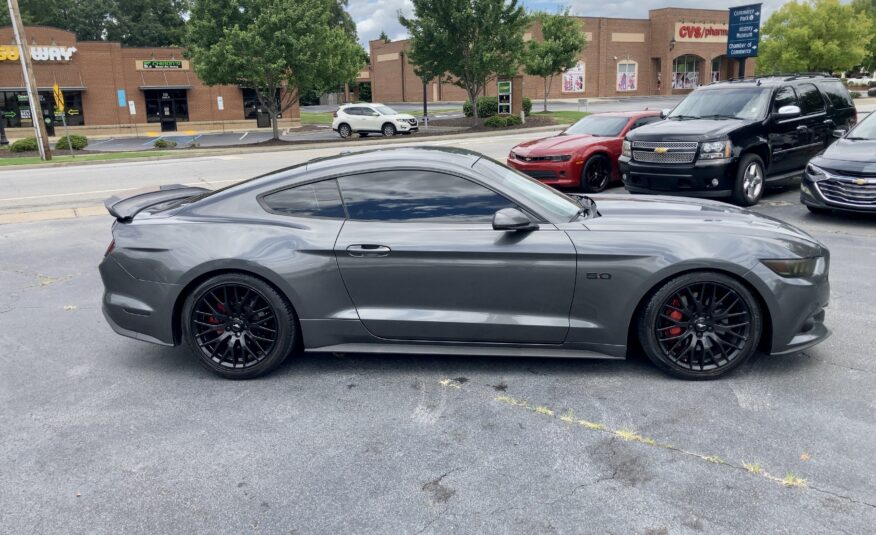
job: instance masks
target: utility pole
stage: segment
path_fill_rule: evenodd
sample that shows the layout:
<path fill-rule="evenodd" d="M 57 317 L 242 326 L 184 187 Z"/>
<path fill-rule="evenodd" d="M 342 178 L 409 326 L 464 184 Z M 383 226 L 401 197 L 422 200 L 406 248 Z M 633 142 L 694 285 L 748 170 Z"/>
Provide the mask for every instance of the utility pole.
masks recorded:
<path fill-rule="evenodd" d="M 29 43 L 27 43 L 19 8 L 18 0 L 7 0 L 12 25 L 15 37 L 20 53 L 20 58 L 23 71 L 23 76 L 30 106 L 31 116 L 41 159 L 46 160 L 51 160 L 51 152 L 43 119 L 42 107 L 39 100 L 38 88 L 34 77 Z"/>

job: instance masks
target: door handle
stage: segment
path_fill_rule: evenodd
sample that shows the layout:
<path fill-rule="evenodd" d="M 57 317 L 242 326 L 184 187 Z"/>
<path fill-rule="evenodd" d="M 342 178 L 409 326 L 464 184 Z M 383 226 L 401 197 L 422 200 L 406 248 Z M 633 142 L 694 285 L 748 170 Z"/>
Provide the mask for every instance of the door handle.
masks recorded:
<path fill-rule="evenodd" d="M 808 132 L 809 128 L 807 126 L 801 125 L 796 128 L 796 130 L 799 132 Z"/>
<path fill-rule="evenodd" d="M 355 244 L 347 247 L 346 250 L 349 255 L 355 257 L 384 257 L 390 254 L 391 250 L 388 246 L 373 244 Z"/>

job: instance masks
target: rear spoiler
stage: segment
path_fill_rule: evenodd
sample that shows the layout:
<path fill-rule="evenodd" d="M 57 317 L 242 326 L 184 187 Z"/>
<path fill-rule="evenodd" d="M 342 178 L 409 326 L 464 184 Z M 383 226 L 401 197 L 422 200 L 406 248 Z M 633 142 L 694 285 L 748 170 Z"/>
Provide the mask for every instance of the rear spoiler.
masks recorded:
<path fill-rule="evenodd" d="M 210 191 L 206 188 L 196 187 L 189 187 L 179 184 L 162 186 L 156 191 L 137 194 L 126 198 L 114 196 L 106 200 L 104 204 L 109 213 L 120 222 L 130 222 L 141 210 L 166 202 L 184 199 Z"/>

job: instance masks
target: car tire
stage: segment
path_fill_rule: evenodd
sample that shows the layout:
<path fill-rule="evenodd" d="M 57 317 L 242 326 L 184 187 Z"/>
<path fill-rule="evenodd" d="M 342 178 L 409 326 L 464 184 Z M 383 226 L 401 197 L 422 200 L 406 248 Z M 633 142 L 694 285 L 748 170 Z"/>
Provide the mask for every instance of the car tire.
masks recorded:
<path fill-rule="evenodd" d="M 347 123 L 343 123 L 338 126 L 338 132 L 341 138 L 349 138 L 352 134 L 352 128 Z"/>
<path fill-rule="evenodd" d="M 362 138 L 368 137 L 369 133 L 367 132 L 359 132 L 359 137 Z"/>
<path fill-rule="evenodd" d="M 825 208 L 806 205 L 808 210 L 813 214 L 822 215 L 831 215 L 833 212 L 833 210 L 829 208 Z"/>
<path fill-rule="evenodd" d="M 392 137 L 396 135 L 397 131 L 394 125 L 390 123 L 383 124 L 382 131 L 383 136 L 388 137 Z"/>
<path fill-rule="evenodd" d="M 758 203 L 762 196 L 765 188 L 765 168 L 762 160 L 757 154 L 744 154 L 741 159 L 738 166 L 733 188 L 732 197 L 734 203 L 741 206 L 752 206 Z"/>
<path fill-rule="evenodd" d="M 300 336 L 296 314 L 289 301 L 263 280 L 246 274 L 226 273 L 210 278 L 197 286 L 185 299 L 181 318 L 183 338 L 203 366 L 220 376 L 230 379 L 250 379 L 267 373 L 279 366 L 293 351 Z"/>
<path fill-rule="evenodd" d="M 763 318 L 759 303 L 745 285 L 730 276 L 714 272 L 692 272 L 672 279 L 656 289 L 639 315 L 637 329 L 641 344 L 648 358 L 660 369 L 676 377 L 691 380 L 704 380 L 717 378 L 727 374 L 749 359 L 755 353 L 763 331 Z"/>
<path fill-rule="evenodd" d="M 585 193 L 599 193 L 605 190 L 609 185 L 611 178 L 611 162 L 607 156 L 599 154 L 590 157 L 585 163 L 582 169 L 580 181 L 581 191 Z"/>

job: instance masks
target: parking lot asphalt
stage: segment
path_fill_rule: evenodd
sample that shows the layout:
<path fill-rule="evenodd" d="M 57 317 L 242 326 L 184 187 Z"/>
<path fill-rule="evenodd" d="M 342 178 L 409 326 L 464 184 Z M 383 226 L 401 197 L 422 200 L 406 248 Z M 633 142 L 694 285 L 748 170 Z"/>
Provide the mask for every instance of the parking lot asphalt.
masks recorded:
<path fill-rule="evenodd" d="M 876 520 L 876 378 L 872 334 L 876 326 L 876 219 L 859 216 L 812 216 L 799 205 L 795 190 L 770 194 L 757 210 L 801 226 L 832 249 L 832 298 L 826 322 L 835 334 L 818 347 L 785 357 L 759 355 L 724 380 L 685 383 L 662 375 L 643 358 L 614 361 L 310 354 L 293 358 L 268 377 L 246 382 L 223 381 L 200 367 L 186 349 L 155 346 L 117 336 L 106 324 L 100 312 L 101 285 L 96 267 L 110 239 L 109 216 L 0 226 L 0 478 L 0 533 L 673 533 L 872 533 Z"/>

